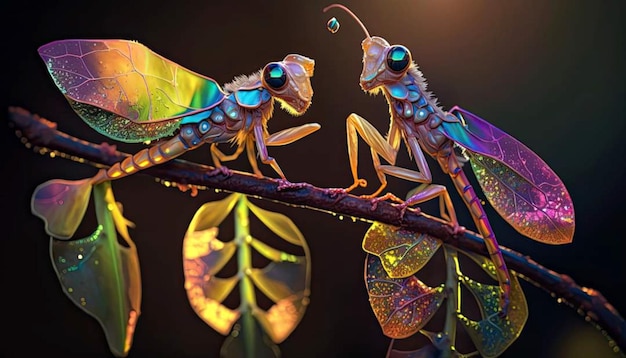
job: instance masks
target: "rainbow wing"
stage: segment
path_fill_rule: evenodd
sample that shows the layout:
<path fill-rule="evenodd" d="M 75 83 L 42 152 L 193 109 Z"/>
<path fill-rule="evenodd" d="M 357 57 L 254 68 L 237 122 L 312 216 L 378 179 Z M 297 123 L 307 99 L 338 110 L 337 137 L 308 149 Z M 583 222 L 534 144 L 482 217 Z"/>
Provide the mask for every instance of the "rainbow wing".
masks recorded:
<path fill-rule="evenodd" d="M 55 83 L 68 100 L 74 109 L 89 125 L 102 134 L 114 139 L 126 142 L 138 142 L 155 139 L 170 135 L 177 128 L 182 117 L 189 116 L 208 110 L 221 103 L 225 95 L 218 83 L 214 80 L 189 70 L 159 55 L 137 42 L 126 40 L 63 40 L 51 42 L 40 47 L 38 51 L 44 61 Z"/>
<path fill-rule="evenodd" d="M 454 107 L 449 111 L 456 117 L 448 116 L 440 127 L 444 135 L 469 151 L 471 166 L 487 198 L 496 211 L 520 233 L 540 242 L 551 244 L 560 244 L 572 242 L 575 225 L 573 203 L 566 188 L 560 179 L 548 165 L 535 153 L 516 139 L 472 113 L 458 107 Z"/>

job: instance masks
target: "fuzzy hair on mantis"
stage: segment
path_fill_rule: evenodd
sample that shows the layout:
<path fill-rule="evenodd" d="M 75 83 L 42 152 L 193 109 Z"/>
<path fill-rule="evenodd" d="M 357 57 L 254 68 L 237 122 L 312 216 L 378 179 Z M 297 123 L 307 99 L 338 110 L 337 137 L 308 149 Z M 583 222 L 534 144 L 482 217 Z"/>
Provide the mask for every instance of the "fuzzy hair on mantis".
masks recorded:
<path fill-rule="evenodd" d="M 354 112 L 347 117 L 348 150 L 351 170 L 354 183 L 344 190 L 349 192 L 360 186 L 365 187 L 368 183 L 358 176 L 357 154 L 359 136 L 368 144 L 377 176 L 381 183 L 378 189 L 367 197 L 376 200 L 390 199 L 400 201 L 399 206 L 403 209 L 438 197 L 442 203 L 442 216 L 448 219 L 455 229 L 459 228 L 452 202 L 446 187 L 432 183 L 432 177 L 425 153 L 437 161 L 442 171 L 449 175 L 468 209 L 479 232 L 483 237 L 491 259 L 497 269 L 497 278 L 501 289 L 500 302 L 501 313 L 506 314 L 508 310 L 511 280 L 497 241 L 481 202 L 463 169 L 464 162 L 468 161 L 488 201 L 503 218 L 521 234 L 537 241 L 548 244 L 564 244 L 572 242 L 575 225 L 573 203 L 563 182 L 539 156 L 519 141 L 473 113 L 456 106 L 447 111 L 438 104 L 437 100 L 426 88 L 426 80 L 412 59 L 411 52 L 403 45 L 392 45 L 381 37 L 371 36 L 361 20 L 344 5 L 332 4 L 323 9 L 338 8 L 348 13 L 364 31 L 365 37 L 361 44 L 363 51 L 363 66 L 359 81 L 363 91 L 373 94 L 382 93 L 386 99 L 391 117 L 387 135 L 383 136 L 373 125 Z M 387 185 L 386 174 L 421 184 L 403 200 L 390 193 L 378 197 Z M 418 171 L 395 166 L 396 156 L 403 141 L 416 163 Z M 326 24 L 330 32 L 336 33 L 340 24 L 335 17 Z M 382 165 L 380 156 L 388 163 Z"/>

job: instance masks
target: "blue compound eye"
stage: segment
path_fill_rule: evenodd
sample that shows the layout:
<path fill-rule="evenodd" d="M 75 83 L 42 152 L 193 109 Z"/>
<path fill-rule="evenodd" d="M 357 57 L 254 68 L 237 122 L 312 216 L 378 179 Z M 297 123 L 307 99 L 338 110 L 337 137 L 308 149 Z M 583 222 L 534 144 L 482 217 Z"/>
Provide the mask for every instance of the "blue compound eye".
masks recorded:
<path fill-rule="evenodd" d="M 409 50 L 403 46 L 397 45 L 390 48 L 387 54 L 387 67 L 391 70 L 395 72 L 401 72 L 407 69 L 411 61 L 411 56 Z"/>
<path fill-rule="evenodd" d="M 266 65 L 263 71 L 263 77 L 264 81 L 267 85 L 273 89 L 277 90 L 281 89 L 286 85 L 287 81 L 286 71 L 280 64 L 276 63 L 271 63 Z"/>

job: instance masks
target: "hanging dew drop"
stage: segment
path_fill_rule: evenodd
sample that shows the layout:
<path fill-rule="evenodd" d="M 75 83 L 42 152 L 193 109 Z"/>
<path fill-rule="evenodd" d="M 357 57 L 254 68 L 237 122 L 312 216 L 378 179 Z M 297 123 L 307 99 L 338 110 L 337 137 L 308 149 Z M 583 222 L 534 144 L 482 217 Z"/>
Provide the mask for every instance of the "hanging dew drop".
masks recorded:
<path fill-rule="evenodd" d="M 335 33 L 339 30 L 340 26 L 340 24 L 338 20 L 334 17 L 327 22 L 327 30 L 334 34 Z"/>

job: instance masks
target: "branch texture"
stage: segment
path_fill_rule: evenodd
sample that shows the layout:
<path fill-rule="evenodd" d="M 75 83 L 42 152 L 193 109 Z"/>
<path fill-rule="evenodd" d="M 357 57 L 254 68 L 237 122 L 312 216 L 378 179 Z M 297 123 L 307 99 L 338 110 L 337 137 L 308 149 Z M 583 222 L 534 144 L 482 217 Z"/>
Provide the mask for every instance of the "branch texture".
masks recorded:
<path fill-rule="evenodd" d="M 282 203 L 356 218 L 366 221 L 376 221 L 428 234 L 441 240 L 448 245 L 489 257 L 484 241 L 480 236 L 470 231 L 454 234 L 448 225 L 435 218 L 409 210 L 403 214 L 389 202 L 381 201 L 373 208 L 370 201 L 338 190 L 319 188 L 306 183 L 283 188 L 283 182 L 269 178 L 259 178 L 243 172 L 232 171 L 227 174 L 217 171 L 212 167 L 178 159 L 176 159 L 140 172 L 171 182 L 219 189 L 229 192 L 237 192 Z M 500 246 L 508 268 L 526 280 L 561 299 L 576 311 L 580 310 L 614 341 L 622 352 L 626 351 L 626 322 L 601 293 L 593 289 L 579 286 L 570 276 L 547 269 L 530 258 L 510 249 Z M 97 144 L 84 141 L 56 130 L 56 124 L 18 107 L 10 107 L 8 117 L 18 136 L 27 139 L 22 141 L 30 145 L 61 153 L 73 159 L 77 158 L 97 167 L 108 167 L 130 155 L 116 150 L 105 143 Z"/>

